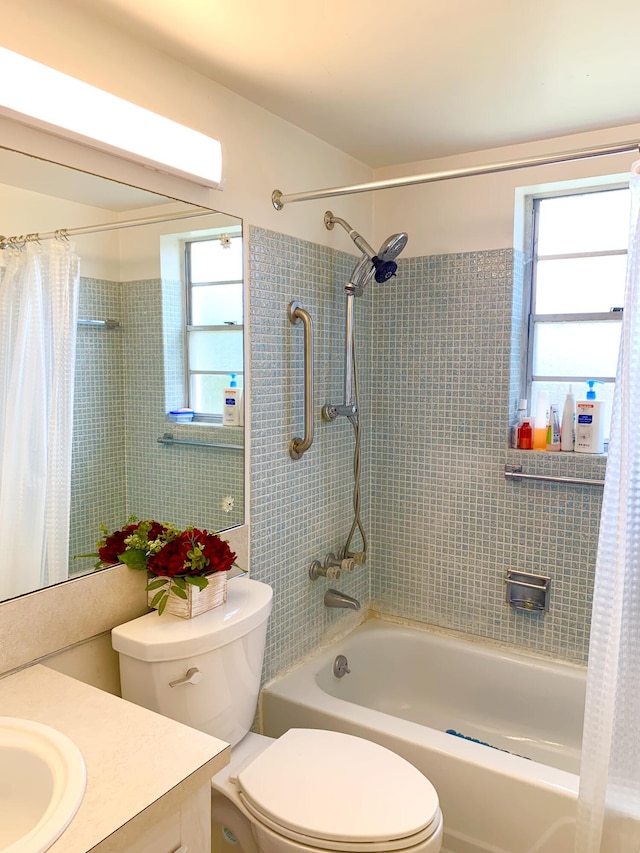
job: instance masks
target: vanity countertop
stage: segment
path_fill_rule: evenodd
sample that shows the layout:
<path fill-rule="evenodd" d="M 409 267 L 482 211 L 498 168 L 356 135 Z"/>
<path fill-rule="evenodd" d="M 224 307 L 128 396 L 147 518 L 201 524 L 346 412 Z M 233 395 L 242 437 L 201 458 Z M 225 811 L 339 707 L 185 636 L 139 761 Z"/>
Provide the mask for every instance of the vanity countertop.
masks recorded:
<path fill-rule="evenodd" d="M 64 733 L 76 744 L 82 753 L 87 767 L 87 788 L 78 812 L 64 833 L 50 849 L 51 853 L 87 853 L 147 809 L 186 780 L 204 782 L 228 763 L 231 749 L 225 742 L 131 703 L 41 665 L 35 665 L 0 680 L 0 714 L 44 723 Z"/>

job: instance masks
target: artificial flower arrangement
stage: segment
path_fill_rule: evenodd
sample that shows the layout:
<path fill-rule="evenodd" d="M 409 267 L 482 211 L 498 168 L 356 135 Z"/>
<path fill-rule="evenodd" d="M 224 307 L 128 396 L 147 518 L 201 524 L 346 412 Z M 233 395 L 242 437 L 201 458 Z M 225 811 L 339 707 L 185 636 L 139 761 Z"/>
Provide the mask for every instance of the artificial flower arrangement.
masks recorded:
<path fill-rule="evenodd" d="M 229 571 L 235 564 L 236 555 L 225 541 L 217 534 L 191 527 L 179 531 L 174 525 L 150 520 L 140 521 L 132 516 L 124 527 L 112 533 L 102 524 L 100 528 L 104 538 L 97 543 L 99 561 L 98 566 L 120 562 L 135 570 L 146 570 L 149 577 L 146 591 L 157 591 L 148 603 L 161 614 L 165 611 L 170 594 L 186 601 L 188 597 L 187 586 L 192 585 L 203 591 L 208 585 L 210 574 Z"/>

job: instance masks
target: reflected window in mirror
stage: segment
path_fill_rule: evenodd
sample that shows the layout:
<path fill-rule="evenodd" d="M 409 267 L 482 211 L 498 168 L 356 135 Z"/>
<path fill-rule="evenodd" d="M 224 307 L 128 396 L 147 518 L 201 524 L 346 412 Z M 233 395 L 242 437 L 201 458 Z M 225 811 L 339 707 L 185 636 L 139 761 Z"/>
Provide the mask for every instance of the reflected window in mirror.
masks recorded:
<path fill-rule="evenodd" d="M 184 244 L 185 296 L 185 376 L 186 406 L 195 412 L 195 420 L 222 422 L 224 389 L 234 380 L 238 389 L 243 389 L 243 319 L 242 284 L 243 270 L 241 234 L 209 232 Z"/>

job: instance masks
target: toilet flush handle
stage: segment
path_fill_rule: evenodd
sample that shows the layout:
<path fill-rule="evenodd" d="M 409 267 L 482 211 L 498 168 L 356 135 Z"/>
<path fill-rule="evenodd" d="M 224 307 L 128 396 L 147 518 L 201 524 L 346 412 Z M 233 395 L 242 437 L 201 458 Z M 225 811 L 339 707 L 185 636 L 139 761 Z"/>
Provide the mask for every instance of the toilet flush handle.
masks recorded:
<path fill-rule="evenodd" d="M 197 684 L 202 680 L 203 676 L 197 667 L 189 668 L 186 673 L 182 678 L 169 682 L 169 687 L 175 687 L 184 684 Z"/>

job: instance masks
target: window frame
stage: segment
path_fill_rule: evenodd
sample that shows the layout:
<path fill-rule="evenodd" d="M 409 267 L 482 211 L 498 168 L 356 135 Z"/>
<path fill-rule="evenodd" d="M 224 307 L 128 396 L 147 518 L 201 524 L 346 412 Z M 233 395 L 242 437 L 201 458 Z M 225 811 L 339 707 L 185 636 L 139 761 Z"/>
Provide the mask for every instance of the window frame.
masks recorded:
<path fill-rule="evenodd" d="M 622 306 L 614 306 L 607 312 L 580 312 L 549 314 L 535 314 L 538 265 L 539 261 L 627 255 L 629 248 L 588 252 L 572 252 L 544 255 L 538 254 L 538 237 L 541 203 L 547 199 L 628 189 L 628 182 L 618 182 L 614 184 L 593 185 L 559 189 L 536 193 L 527 197 L 529 229 L 527 258 L 528 262 L 525 266 L 523 313 L 524 340 L 522 350 L 521 397 L 528 400 L 531 408 L 533 382 L 562 382 L 576 384 L 585 383 L 590 379 L 599 380 L 608 384 L 615 384 L 615 376 L 595 375 L 574 375 L 562 374 L 540 375 L 533 373 L 534 342 L 536 323 L 557 323 L 577 321 L 598 323 L 603 322 L 622 322 Z"/>
<path fill-rule="evenodd" d="M 198 411 L 192 404 L 192 376 L 212 375 L 217 376 L 229 376 L 231 372 L 243 380 L 239 387 L 244 387 L 244 344 L 243 342 L 242 370 L 192 370 L 190 363 L 190 350 L 189 337 L 192 332 L 209 331 L 227 333 L 241 333 L 244 343 L 244 323 L 227 323 L 220 325 L 195 325 L 191 323 L 192 311 L 192 292 L 195 287 L 236 284 L 240 286 L 244 304 L 243 280 L 243 262 L 240 266 L 240 278 L 236 279 L 213 281 L 193 282 L 191 278 L 191 246 L 196 243 L 220 241 L 226 236 L 231 240 L 239 240 L 243 252 L 243 235 L 243 234 L 213 233 L 185 238 L 182 242 L 184 279 L 183 298 L 184 302 L 183 349 L 185 405 L 194 411 L 194 422 L 217 424 L 222 424 L 223 413 Z"/>

